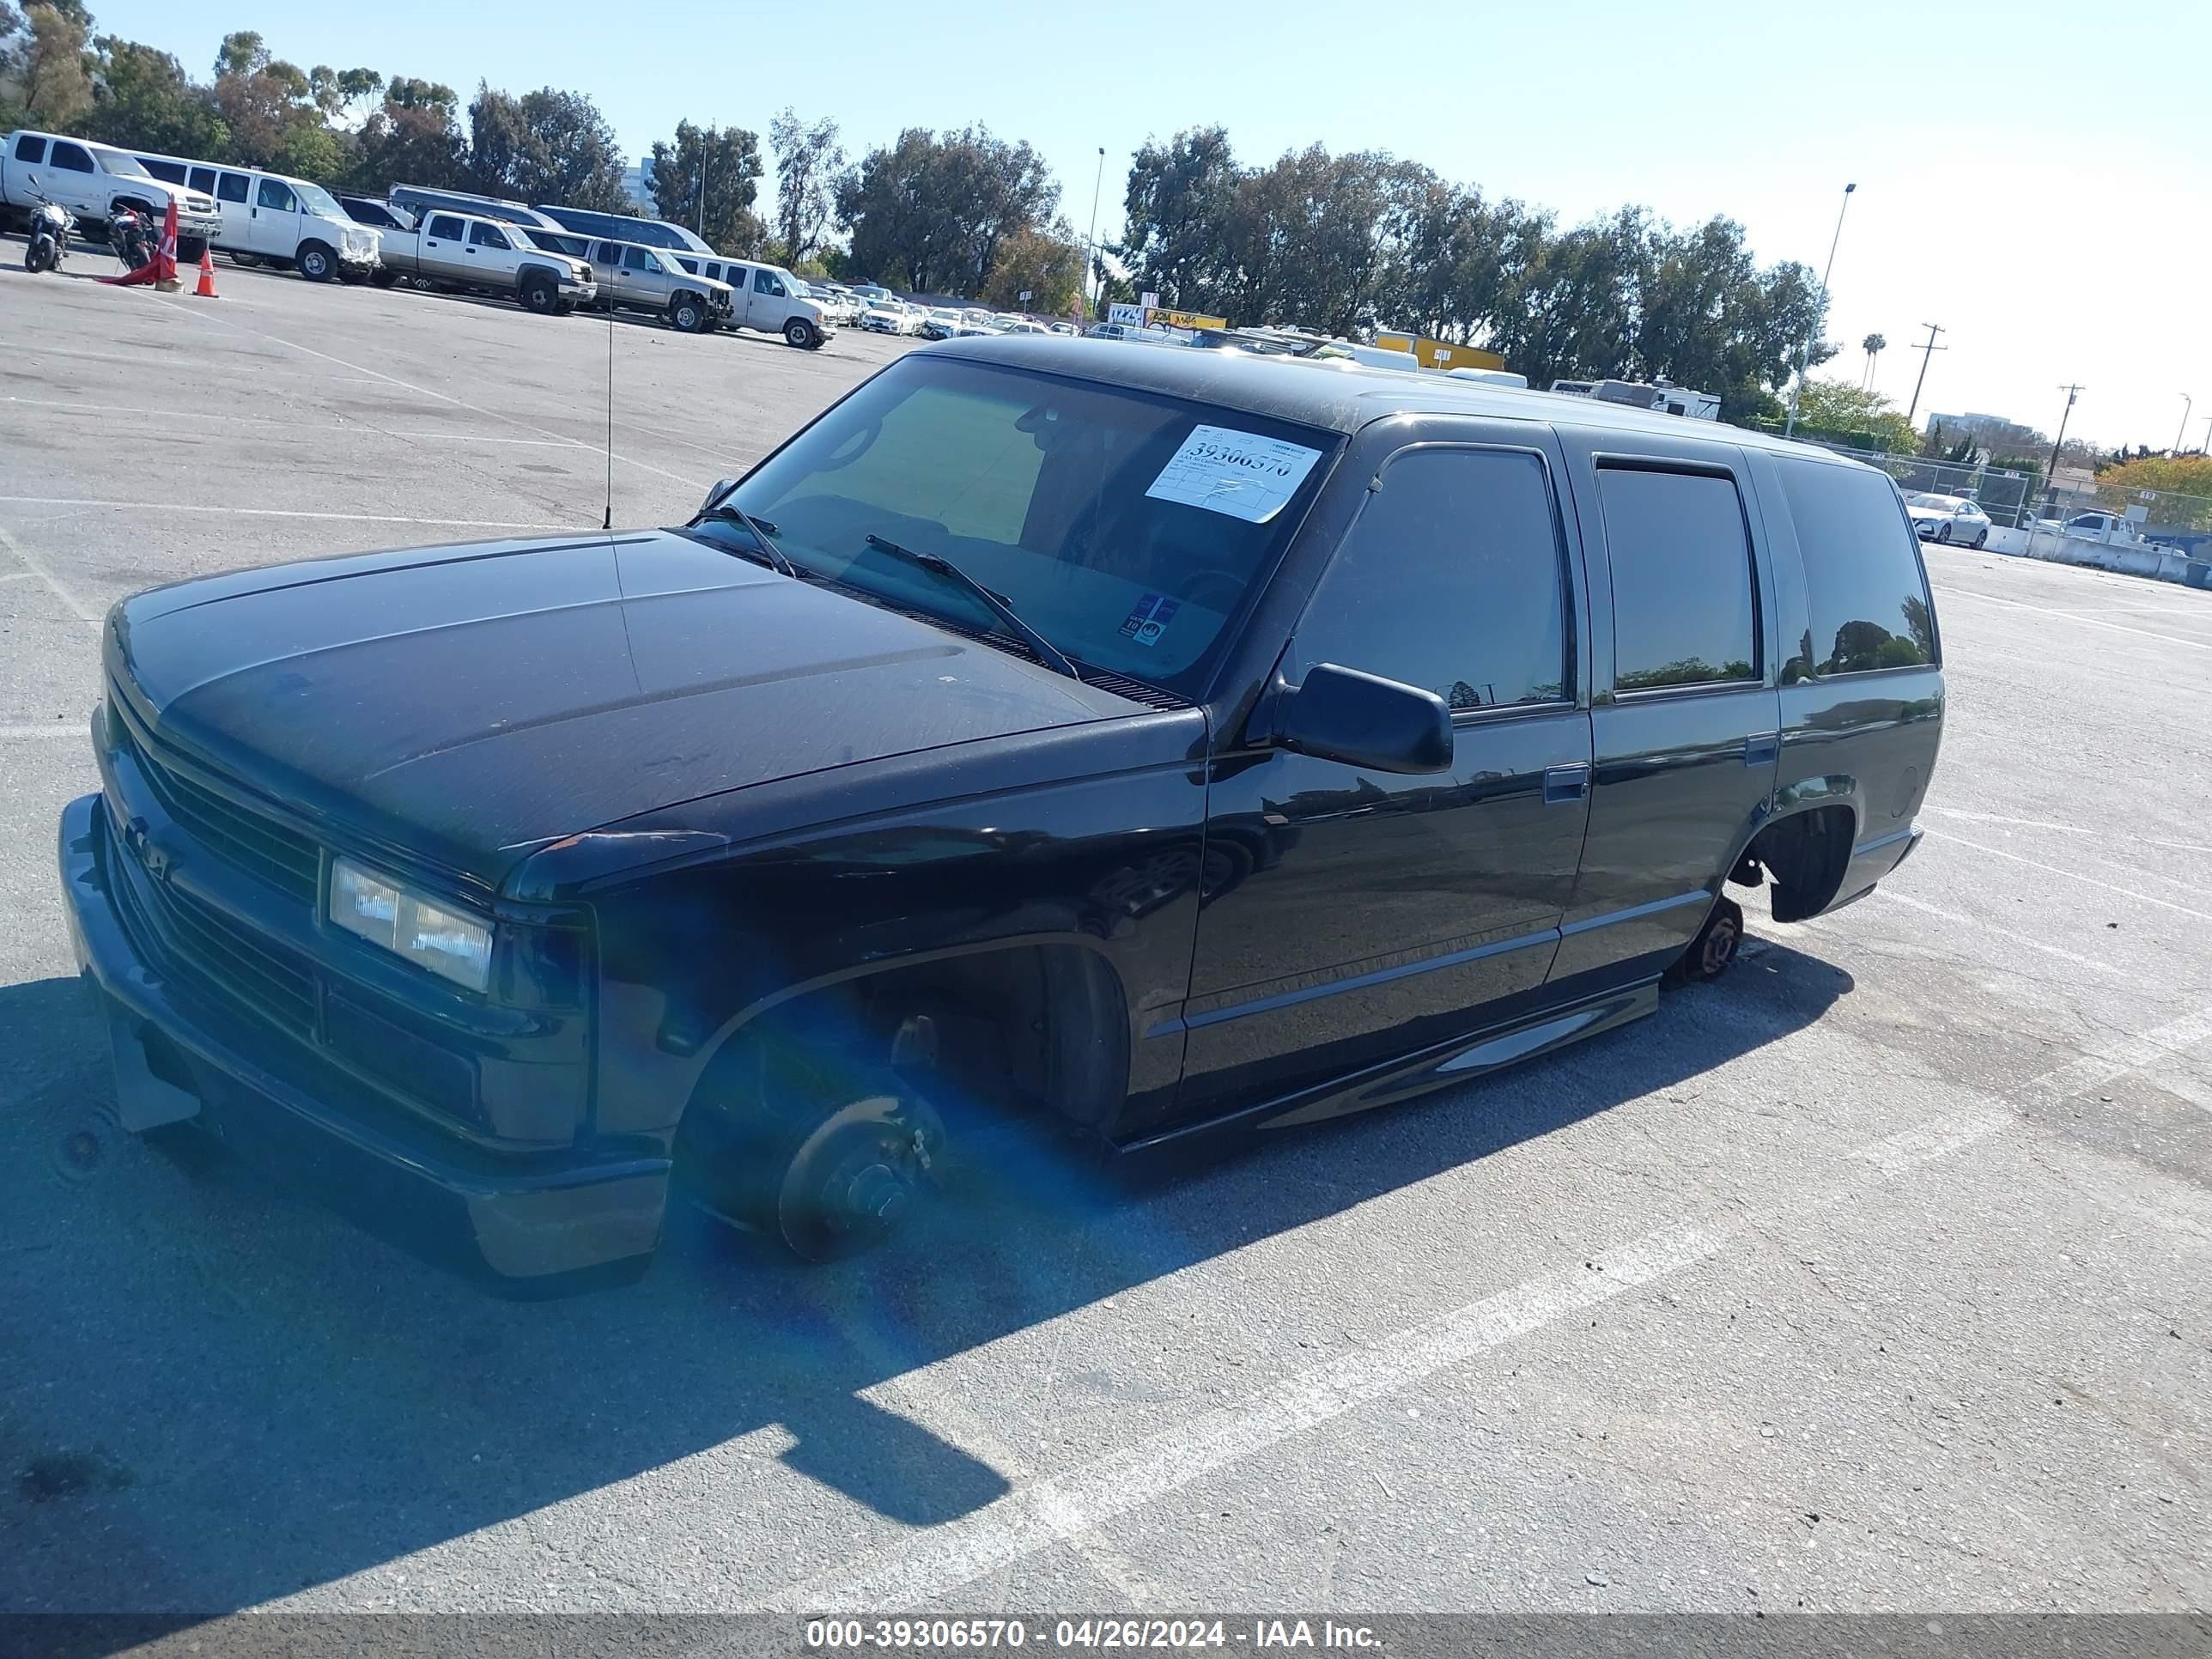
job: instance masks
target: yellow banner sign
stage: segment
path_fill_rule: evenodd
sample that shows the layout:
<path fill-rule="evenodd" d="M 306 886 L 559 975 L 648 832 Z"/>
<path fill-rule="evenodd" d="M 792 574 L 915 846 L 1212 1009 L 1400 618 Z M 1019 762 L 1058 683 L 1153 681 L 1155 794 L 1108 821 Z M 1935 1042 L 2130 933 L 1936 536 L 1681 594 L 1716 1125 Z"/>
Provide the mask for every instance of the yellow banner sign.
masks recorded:
<path fill-rule="evenodd" d="M 1498 354 L 1463 344 L 1454 344 L 1426 337 L 1398 333 L 1377 333 L 1375 343 L 1379 347 L 1411 352 L 1424 368 L 1448 369 L 1464 367 L 1503 371 L 1506 361 Z"/>
<path fill-rule="evenodd" d="M 1149 328 L 1194 331 L 1206 329 L 1225 329 L 1229 325 L 1225 318 L 1171 310 L 1154 306 L 1146 310 L 1145 325 Z"/>

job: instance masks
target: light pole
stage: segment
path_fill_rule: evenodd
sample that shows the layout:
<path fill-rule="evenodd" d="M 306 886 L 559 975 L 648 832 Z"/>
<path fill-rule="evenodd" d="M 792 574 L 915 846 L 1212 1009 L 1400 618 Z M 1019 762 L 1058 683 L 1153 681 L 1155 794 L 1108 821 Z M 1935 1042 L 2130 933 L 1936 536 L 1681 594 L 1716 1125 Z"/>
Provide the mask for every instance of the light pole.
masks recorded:
<path fill-rule="evenodd" d="M 2181 447 L 2185 438 L 2186 423 L 2193 406 L 2193 399 L 2189 393 L 2181 393 L 2185 401 L 2185 411 L 2180 425 L 2178 428 L 2176 442 L 2172 453 L 2178 458 L 2182 452 Z"/>
<path fill-rule="evenodd" d="M 1091 283 L 1096 263 L 1095 240 L 1096 224 L 1101 191 L 1103 187 L 1103 169 L 1105 150 L 1102 145 L 1097 151 L 1098 160 L 1094 185 L 1094 202 L 1089 232 L 1086 236 L 1085 252 L 1086 262 L 1082 292 L 1087 315 L 1095 315 L 1095 308 L 1091 301 Z"/>
<path fill-rule="evenodd" d="M 2199 454 L 2212 453 L 2212 416 L 2207 416 L 2205 437 L 2200 442 Z"/>
<path fill-rule="evenodd" d="M 2069 392 L 2068 402 L 2062 414 L 2062 422 L 2054 443 L 2046 477 L 2046 495 L 2056 511 L 2056 471 L 2070 411 L 2082 386 L 2076 383 L 2060 387 Z"/>
<path fill-rule="evenodd" d="M 1829 299 L 1829 280 L 1844 216 L 1851 196 L 1856 188 L 1854 181 L 1846 184 L 1822 279 L 1820 313 L 1801 343 L 1796 380 L 1792 391 L 1785 428 L 1785 438 L 1793 435 L 1800 397 L 1807 372 L 1811 336 L 1815 329 L 1824 326 Z"/>

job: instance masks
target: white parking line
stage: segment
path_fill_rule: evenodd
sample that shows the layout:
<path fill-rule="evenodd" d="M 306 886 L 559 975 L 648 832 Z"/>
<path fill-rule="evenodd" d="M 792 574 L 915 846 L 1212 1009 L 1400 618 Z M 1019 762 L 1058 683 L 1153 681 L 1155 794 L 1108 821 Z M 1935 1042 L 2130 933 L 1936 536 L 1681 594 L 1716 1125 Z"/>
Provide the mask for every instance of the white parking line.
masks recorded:
<path fill-rule="evenodd" d="M 147 511 L 164 514 L 192 513 L 225 516 L 243 516 L 526 531 L 597 530 L 598 526 L 546 522 L 495 521 L 361 513 L 256 508 L 212 505 L 0 495 L 0 504 L 49 505 L 82 508 Z M 28 564 L 32 562 L 12 539 L 6 544 Z"/>
<path fill-rule="evenodd" d="M 2145 903 L 2203 921 L 2212 921 L 2212 913 L 2197 909 L 2015 854 L 1948 832 L 1930 828 L 1923 831 L 1929 837 L 1950 842 Z"/>
<path fill-rule="evenodd" d="M 100 618 L 96 613 L 89 610 L 35 557 L 3 527 L 0 527 L 0 544 L 24 567 L 27 573 L 38 578 L 70 612 L 88 625 L 98 627 Z"/>
<path fill-rule="evenodd" d="M 2179 637 L 2106 621 L 2075 611 L 2032 605 L 1963 588 L 1945 588 L 1942 601 L 1947 604 L 1955 598 L 1973 599 L 2074 623 L 2100 627 L 2159 641 L 2199 649 L 2212 649 L 2212 641 Z"/>
<path fill-rule="evenodd" d="M 2129 981 L 2136 977 L 2124 969 L 2048 944 L 1997 924 L 1980 921 L 1963 913 L 1952 911 L 1884 887 L 1881 890 L 1882 902 L 1887 905 L 1899 905 L 1952 923 L 1978 929 L 2023 948 L 2030 949 L 2075 965 Z"/>
<path fill-rule="evenodd" d="M 544 437 L 559 439 L 562 435 L 502 413 L 473 405 L 453 396 L 413 384 L 230 319 L 212 315 L 207 310 L 159 298 L 156 302 L 198 319 L 236 330 L 374 379 Z M 599 446 L 592 452 L 699 490 L 708 482 L 677 474 Z"/>
<path fill-rule="evenodd" d="M 1871 1196 L 1887 1182 L 1972 1147 L 2014 1121 L 2012 1109 L 1993 1109 L 1932 1121 L 1857 1148 L 1851 1156 L 1875 1173 L 1749 1213 L 1738 1211 L 1662 1228 L 1591 1259 L 1591 1266 L 1542 1273 L 1292 1377 L 1237 1405 L 1213 1411 L 1083 1468 L 1024 1486 L 963 1519 L 919 1534 L 908 1547 L 788 1588 L 769 1600 L 770 1608 L 811 1612 L 921 1605 L 1046 1549 L 1076 1539 L 1234 1463 L 1586 1309 L 1710 1261 L 1730 1245 L 1778 1228 L 1800 1235 L 1808 1213 L 1847 1206 Z M 2020 1087 L 2021 1097 L 2053 1100 L 2119 1078 L 2147 1060 L 2167 1058 L 2212 1035 L 2212 1013 L 2195 1015 L 2042 1073 Z"/>
<path fill-rule="evenodd" d="M 2194 853 L 2212 853 L 2212 844 L 2193 842 L 2132 835 L 2110 828 L 2095 829 L 2045 820 L 2022 818 L 1939 806 L 1926 809 L 1936 815 L 1961 821 L 2095 837 L 2103 840 L 2132 841 L 2165 849 Z"/>

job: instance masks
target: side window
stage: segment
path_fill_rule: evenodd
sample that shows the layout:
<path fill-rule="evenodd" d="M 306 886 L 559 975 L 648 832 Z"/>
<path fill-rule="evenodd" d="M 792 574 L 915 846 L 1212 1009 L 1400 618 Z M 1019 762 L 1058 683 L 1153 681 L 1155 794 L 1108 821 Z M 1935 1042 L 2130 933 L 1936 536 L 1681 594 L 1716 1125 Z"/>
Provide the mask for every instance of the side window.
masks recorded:
<path fill-rule="evenodd" d="M 593 256 L 596 262 L 610 269 L 618 268 L 621 263 L 621 245 L 610 241 L 598 242 Z"/>
<path fill-rule="evenodd" d="M 215 193 L 217 178 L 216 170 L 211 167 L 194 167 L 189 170 L 189 187 L 203 194 L 211 196 Z"/>
<path fill-rule="evenodd" d="M 427 228 L 427 234 L 430 238 L 459 240 L 464 234 L 463 222 L 456 216 L 447 215 L 437 214 L 431 216 Z"/>
<path fill-rule="evenodd" d="M 245 175 L 226 172 L 221 174 L 217 182 L 216 196 L 220 201 L 244 204 L 249 198 L 249 180 Z"/>
<path fill-rule="evenodd" d="M 1705 473 L 1601 465 L 1597 477 L 1612 575 L 1615 643 L 1614 688 L 1624 691 L 1759 679 L 1759 662 L 1750 545 L 1735 482 L 1728 477 Z"/>
<path fill-rule="evenodd" d="M 159 158 L 138 157 L 141 162 L 154 177 L 171 184 L 184 185 L 187 183 L 188 169 L 184 164 L 165 161 Z"/>
<path fill-rule="evenodd" d="M 680 256 L 677 257 L 677 263 L 689 274 L 698 275 L 701 270 L 701 263 L 696 258 Z"/>
<path fill-rule="evenodd" d="M 1438 447 L 1409 449 L 1391 460 L 1316 591 L 1296 637 L 1297 677 L 1321 661 L 1358 669 L 1435 691 L 1455 710 L 1557 702 L 1568 696 L 1566 602 L 1558 523 L 1545 466 L 1538 456 L 1518 451 Z"/>
<path fill-rule="evenodd" d="M 625 269 L 634 272 L 650 273 L 658 271 L 659 267 L 653 256 L 642 247 L 630 246 L 624 251 L 623 264 Z"/>
<path fill-rule="evenodd" d="M 44 164 L 46 152 L 46 139 L 25 134 L 18 136 L 15 148 L 15 160 L 22 163 Z"/>
<path fill-rule="evenodd" d="M 297 211 L 297 200 L 289 186 L 276 179 L 264 178 L 259 181 L 255 201 L 258 207 L 281 211 Z"/>
<path fill-rule="evenodd" d="M 80 146 L 63 140 L 55 140 L 52 145 L 51 165 L 58 169 L 89 173 L 95 170 L 88 153 Z"/>
<path fill-rule="evenodd" d="M 781 291 L 780 287 L 771 272 L 764 269 L 755 269 L 753 275 L 753 291 L 764 295 L 774 295 Z"/>
<path fill-rule="evenodd" d="M 1803 653 L 1818 675 L 1838 675 L 1930 663 L 1936 656 L 1932 613 L 1914 536 L 1897 504 L 1893 487 L 1881 474 L 1859 468 L 1777 457 L 1775 464 L 1800 547 L 1807 584 L 1811 640 Z"/>
<path fill-rule="evenodd" d="M 498 227 L 481 222 L 471 222 L 468 240 L 470 245 L 501 250 L 512 251 L 512 245 L 508 238 Z"/>

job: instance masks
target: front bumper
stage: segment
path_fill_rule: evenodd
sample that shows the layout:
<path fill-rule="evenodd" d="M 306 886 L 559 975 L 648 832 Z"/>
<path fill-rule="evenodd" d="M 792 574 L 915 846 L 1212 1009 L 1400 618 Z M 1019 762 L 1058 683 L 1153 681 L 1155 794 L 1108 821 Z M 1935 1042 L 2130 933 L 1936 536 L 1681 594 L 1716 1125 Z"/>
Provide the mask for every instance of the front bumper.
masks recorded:
<path fill-rule="evenodd" d="M 533 1154 L 502 1157 L 361 1107 L 358 1087 L 340 1069 L 304 1052 L 283 1052 L 256 1028 L 167 975 L 130 926 L 118 889 L 145 875 L 127 871 L 101 795 L 70 801 L 59 821 L 58 854 L 68 922 L 78 968 L 106 1015 L 115 1048 L 118 1099 L 126 1127 L 188 1119 L 412 1253 L 512 1293 L 555 1294 L 641 1271 L 657 1243 L 667 1201 L 670 1165 L 667 1158 Z"/>

